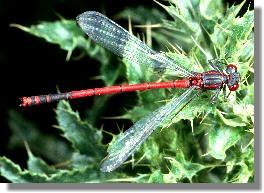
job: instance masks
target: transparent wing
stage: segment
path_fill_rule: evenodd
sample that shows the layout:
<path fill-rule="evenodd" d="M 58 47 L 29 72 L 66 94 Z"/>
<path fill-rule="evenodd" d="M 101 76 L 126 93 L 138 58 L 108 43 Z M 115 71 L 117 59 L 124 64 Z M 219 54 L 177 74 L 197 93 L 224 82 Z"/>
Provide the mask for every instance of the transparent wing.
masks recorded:
<path fill-rule="evenodd" d="M 146 65 L 154 69 L 160 70 L 164 70 L 168 69 L 173 71 L 181 76 L 186 77 L 194 76 L 194 74 L 190 72 L 165 55 L 161 53 L 155 51 L 150 48 L 145 44 L 116 23 L 111 20 L 105 16 L 97 12 L 92 11 L 88 11 L 81 14 L 76 18 L 79 25 L 86 34 L 97 43 L 119 56 L 139 65 Z"/>
<path fill-rule="evenodd" d="M 111 145 L 108 150 L 108 155 L 103 162 L 101 166 L 101 171 L 108 172 L 112 171 L 118 167 L 138 148 L 147 138 L 172 112 L 176 110 L 180 110 L 189 102 L 196 96 L 197 92 L 194 87 L 191 87 L 185 91 L 180 97 L 176 97 L 166 104 L 157 109 L 147 116 L 135 123 L 135 124 L 122 134 L 120 134 L 116 140 Z"/>

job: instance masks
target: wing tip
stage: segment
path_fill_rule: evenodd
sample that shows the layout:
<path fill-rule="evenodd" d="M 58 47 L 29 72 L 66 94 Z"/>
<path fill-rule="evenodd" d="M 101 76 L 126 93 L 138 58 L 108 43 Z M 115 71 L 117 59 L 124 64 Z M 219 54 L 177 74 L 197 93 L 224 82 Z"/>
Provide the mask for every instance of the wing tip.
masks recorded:
<path fill-rule="evenodd" d="M 106 158 L 101 165 L 100 170 L 101 172 L 108 173 L 113 171 L 117 169 L 121 164 L 121 162 L 119 165 L 117 161 L 110 160 Z"/>
<path fill-rule="evenodd" d="M 88 17 L 102 15 L 101 13 L 94 11 L 86 11 L 80 14 L 76 17 L 76 21 L 79 23 L 86 19 Z"/>
<path fill-rule="evenodd" d="M 108 173 L 113 171 L 114 169 L 109 166 L 107 166 L 103 164 L 102 164 L 100 168 L 100 171 L 104 173 Z"/>

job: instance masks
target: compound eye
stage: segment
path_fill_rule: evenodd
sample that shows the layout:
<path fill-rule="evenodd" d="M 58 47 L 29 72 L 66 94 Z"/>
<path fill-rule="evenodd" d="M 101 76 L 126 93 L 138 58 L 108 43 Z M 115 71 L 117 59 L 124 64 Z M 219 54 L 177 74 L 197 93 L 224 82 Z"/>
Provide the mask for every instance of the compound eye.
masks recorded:
<path fill-rule="evenodd" d="M 239 85 L 239 83 L 235 83 L 235 84 L 228 86 L 229 90 L 232 91 L 236 91 L 238 89 Z"/>
<path fill-rule="evenodd" d="M 237 67 L 236 66 L 232 64 L 228 64 L 226 68 L 226 72 L 229 74 L 237 72 Z"/>

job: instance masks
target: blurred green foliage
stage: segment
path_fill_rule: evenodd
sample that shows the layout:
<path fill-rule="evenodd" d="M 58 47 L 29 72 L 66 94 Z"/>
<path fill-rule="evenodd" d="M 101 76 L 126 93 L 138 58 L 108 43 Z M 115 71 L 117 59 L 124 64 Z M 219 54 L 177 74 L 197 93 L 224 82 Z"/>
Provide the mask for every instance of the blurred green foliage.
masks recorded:
<path fill-rule="evenodd" d="M 107 102 L 107 98 L 99 97 L 93 106 L 89 108 L 89 116 L 82 120 L 77 112 L 73 111 L 69 103 L 65 101 L 59 102 L 56 112 L 58 124 L 56 128 L 60 130 L 63 136 L 69 143 L 68 145 L 59 138 L 48 136 L 39 132 L 35 126 L 15 111 L 10 111 L 9 125 L 13 132 L 9 146 L 13 148 L 26 144 L 28 155 L 27 168 L 23 169 L 6 157 L 0 157 L 0 174 L 11 182 L 74 182 L 78 183 L 91 182 L 127 182 L 150 183 L 200 182 L 217 183 L 243 183 L 254 182 L 254 96 L 253 68 L 254 54 L 253 43 L 254 11 L 247 10 L 243 16 L 237 16 L 243 4 L 226 8 L 223 5 L 221 0 L 212 0 L 202 1 L 198 0 L 186 1 L 169 0 L 169 5 L 158 4 L 164 8 L 164 12 L 154 9 L 148 9 L 143 7 L 133 8 L 128 8 L 117 15 L 126 20 L 129 14 L 133 24 L 159 24 L 159 28 L 152 28 L 152 38 L 160 49 L 167 48 L 166 53 L 170 57 L 190 70 L 199 71 L 209 70 L 207 60 L 211 58 L 225 58 L 228 63 L 233 63 L 237 65 L 241 76 L 241 82 L 239 90 L 231 95 L 227 102 L 223 101 L 221 94 L 217 104 L 213 105 L 207 102 L 211 93 L 204 93 L 174 117 L 164 122 L 161 129 L 152 134 L 149 138 L 135 154 L 133 158 L 116 171 L 111 173 L 101 173 L 99 168 L 101 160 L 105 157 L 107 149 L 102 143 L 102 130 L 93 126 L 94 121 L 100 117 L 100 108 Z M 158 76 L 128 61 L 122 60 L 116 69 L 111 66 L 111 58 L 112 54 L 85 37 L 73 20 L 62 19 L 54 22 L 45 22 L 27 27 L 15 25 L 21 29 L 50 43 L 56 44 L 69 53 L 67 59 L 69 59 L 73 50 L 77 48 L 101 63 L 101 77 L 106 85 L 112 85 L 121 74 L 122 64 L 126 71 L 126 78 L 129 83 L 154 80 Z M 120 117 L 136 121 L 149 113 L 173 96 L 181 95 L 182 91 L 161 89 L 147 92 L 137 92 L 137 104 Z M 45 158 L 53 161 L 57 165 L 51 165 L 45 162 Z M 37 157 L 34 152 L 38 152 L 42 157 Z M 166 19 L 166 12 L 170 15 L 170 19 Z M 162 79 L 169 79 L 167 75 Z"/>

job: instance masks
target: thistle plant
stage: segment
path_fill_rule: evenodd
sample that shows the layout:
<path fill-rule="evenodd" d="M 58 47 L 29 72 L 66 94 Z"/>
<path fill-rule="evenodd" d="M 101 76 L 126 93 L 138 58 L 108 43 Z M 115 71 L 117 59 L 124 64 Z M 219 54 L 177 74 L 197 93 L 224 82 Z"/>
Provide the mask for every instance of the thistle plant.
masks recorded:
<path fill-rule="evenodd" d="M 55 113 L 57 124 L 55 128 L 59 130 L 70 146 L 57 136 L 51 136 L 41 133 L 32 122 L 14 110 L 9 111 L 9 125 L 13 133 L 10 139 L 10 146 L 24 145 L 28 154 L 27 168 L 23 169 L 5 156 L 0 157 L 0 174 L 11 182 L 19 183 L 36 182 L 61 182 L 90 183 L 118 182 L 153 183 L 178 183 L 182 182 L 195 183 L 245 183 L 254 182 L 254 88 L 253 75 L 254 47 L 253 42 L 254 12 L 249 10 L 239 17 L 238 14 L 245 2 L 237 6 L 224 7 L 222 1 L 218 0 L 198 1 L 185 1 L 169 0 L 169 4 L 165 5 L 157 1 L 157 6 L 161 6 L 162 11 L 154 8 L 150 9 L 144 7 L 128 8 L 120 12 L 117 16 L 124 19 L 130 18 L 132 23 L 146 30 L 146 35 L 139 37 L 156 50 L 162 51 L 174 60 L 192 71 L 202 72 L 209 70 L 208 59 L 215 58 L 222 58 L 228 63 L 236 64 L 241 77 L 240 89 L 229 97 L 228 101 L 224 101 L 221 94 L 216 104 L 209 104 L 210 92 L 203 93 L 176 115 L 165 121 L 157 131 L 151 135 L 135 154 L 119 169 L 110 173 L 102 173 L 99 169 L 99 164 L 104 158 L 107 152 L 119 147 L 115 147 L 114 141 L 123 133 L 113 134 L 111 128 L 98 128 L 95 123 L 101 116 L 101 108 L 111 102 L 111 97 L 97 97 L 93 106 L 88 106 L 86 116 L 81 118 L 78 112 L 74 111 L 68 101 L 62 101 L 58 103 Z M 116 84 L 119 78 L 125 76 L 126 81 L 131 84 L 160 79 L 168 80 L 170 76 L 161 76 L 125 60 L 120 60 L 119 64 L 113 68 L 113 57 L 111 53 L 88 39 L 73 20 L 62 19 L 54 22 L 44 22 L 28 27 L 15 24 L 15 26 L 50 43 L 56 44 L 68 53 L 66 59 L 70 61 L 73 50 L 78 49 L 101 64 L 100 69 L 100 76 L 106 86 Z M 181 94 L 182 90 L 167 90 L 162 89 L 137 93 L 136 103 L 117 118 L 130 120 L 134 122 L 153 111 L 173 97 Z M 104 136 L 110 134 L 113 140 L 108 144 L 103 144 L 102 140 Z M 55 164 L 49 164 L 41 157 L 44 157 Z"/>

